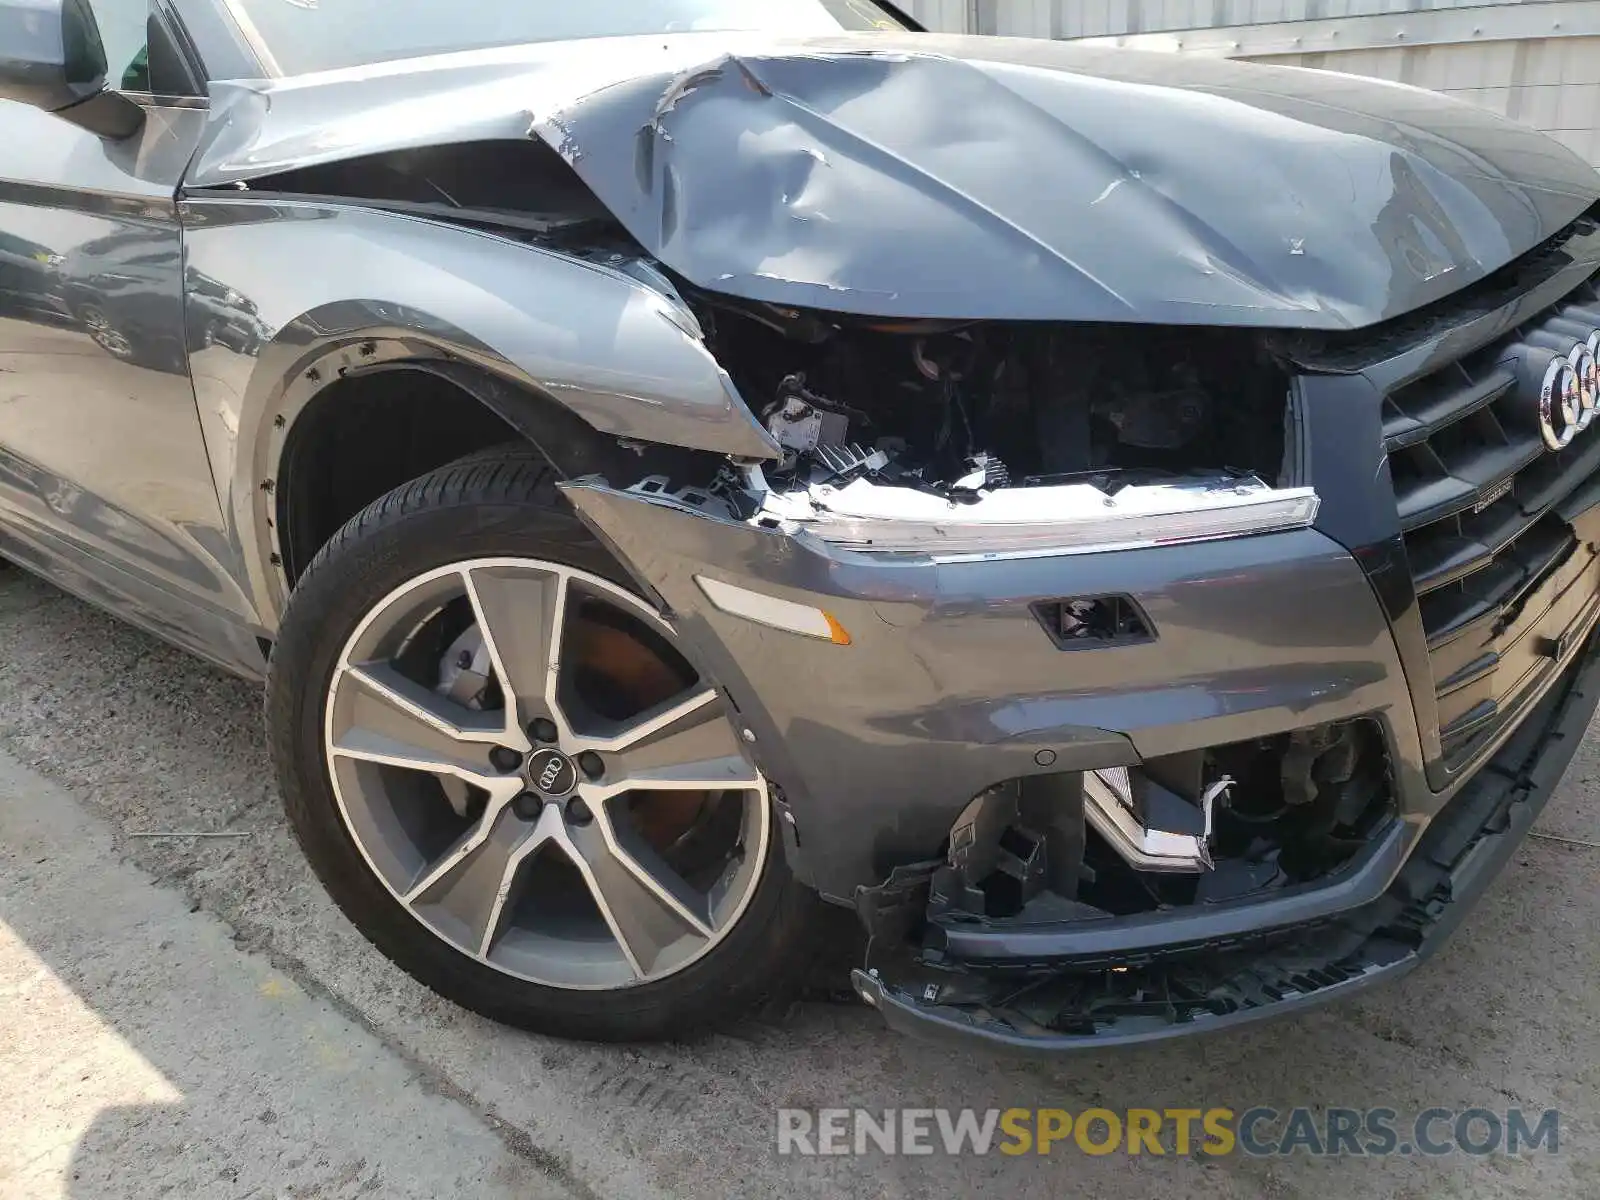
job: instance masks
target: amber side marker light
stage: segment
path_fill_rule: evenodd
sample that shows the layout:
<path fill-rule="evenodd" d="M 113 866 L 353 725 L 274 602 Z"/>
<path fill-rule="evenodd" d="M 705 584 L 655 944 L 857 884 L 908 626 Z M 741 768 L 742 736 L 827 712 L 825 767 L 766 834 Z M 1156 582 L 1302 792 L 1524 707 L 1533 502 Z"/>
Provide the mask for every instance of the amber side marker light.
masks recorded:
<path fill-rule="evenodd" d="M 696 575 L 694 580 L 713 605 L 722 611 L 765 626 L 846 646 L 852 643 L 851 635 L 834 616 L 822 609 L 771 596 L 704 576 Z"/>

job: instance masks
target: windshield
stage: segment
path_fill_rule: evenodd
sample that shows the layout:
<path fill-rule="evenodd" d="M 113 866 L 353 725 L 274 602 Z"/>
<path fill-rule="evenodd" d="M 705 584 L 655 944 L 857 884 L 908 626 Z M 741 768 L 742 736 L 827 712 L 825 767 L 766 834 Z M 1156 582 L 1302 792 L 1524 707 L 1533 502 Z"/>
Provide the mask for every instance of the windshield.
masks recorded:
<path fill-rule="evenodd" d="M 226 0 L 243 30 L 271 56 L 269 67 L 290 75 L 477 48 L 583 38 L 698 31 L 770 30 L 799 35 L 904 27 L 891 11 L 870 0 L 468 0 L 460 4 L 435 0 Z"/>

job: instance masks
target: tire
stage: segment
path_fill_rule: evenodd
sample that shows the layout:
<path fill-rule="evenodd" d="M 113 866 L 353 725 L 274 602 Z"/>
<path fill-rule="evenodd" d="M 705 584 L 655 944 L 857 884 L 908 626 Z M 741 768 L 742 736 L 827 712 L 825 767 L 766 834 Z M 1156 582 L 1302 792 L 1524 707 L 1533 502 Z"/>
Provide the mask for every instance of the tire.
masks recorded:
<path fill-rule="evenodd" d="M 587 880 L 591 898 L 616 943 L 602 968 L 588 966 L 591 950 L 603 942 L 605 928 L 581 913 L 555 937 L 535 929 L 551 904 L 532 905 L 529 929 L 521 928 L 527 867 L 509 866 L 485 920 L 481 954 L 472 950 L 479 926 L 453 914 L 481 911 L 455 894 L 485 896 L 443 874 L 436 904 L 422 881 L 443 870 L 420 850 L 421 873 L 406 875 L 407 856 L 426 839 L 392 832 L 418 825 L 410 790 L 451 785 L 446 777 L 393 770 L 346 756 L 346 746 L 373 745 L 361 720 L 339 734 L 345 706 L 373 703 L 353 681 L 362 670 L 351 647 L 412 602 L 406 589 L 453 585 L 456 564 L 466 564 L 467 603 L 486 630 L 492 626 L 478 594 L 487 582 L 563 579 L 562 606 L 581 591 L 583 604 L 633 631 L 637 592 L 613 558 L 574 517 L 559 494 L 548 466 L 535 453 L 519 449 L 474 456 L 403 485 L 351 519 L 316 557 L 292 595 L 271 659 L 265 709 L 271 751 L 288 818 L 311 867 L 347 917 L 386 956 L 426 986 L 474 1012 L 548 1035 L 596 1041 L 640 1041 L 684 1037 L 726 1025 L 754 1009 L 792 994 L 812 959 L 811 918 L 819 901 L 789 873 L 765 787 L 717 793 L 709 818 L 694 821 L 739 830 L 723 854 L 745 897 L 733 917 L 709 936 L 686 932 L 644 970 L 636 941 L 652 952 L 672 935 L 625 938 L 597 878 L 610 879 L 604 863 L 585 873 L 565 847 L 599 845 L 592 832 L 603 823 L 607 844 L 630 846 L 628 863 L 656 862 L 633 848 L 641 835 L 631 823 L 624 844 L 621 824 L 642 818 L 611 814 L 617 803 L 646 808 L 666 793 L 631 791 L 593 806 L 537 793 L 536 738 L 511 786 L 527 789 L 491 823 L 486 809 L 473 825 L 468 801 L 457 838 L 492 827 L 474 856 L 512 836 L 529 836 L 511 818 L 550 824 L 552 841 L 526 859 L 538 870 Z M 507 727 L 516 724 L 521 702 L 507 698 Z M 390 842 L 402 845 L 397 868 L 384 856 Z M 618 949 L 635 976 L 619 982 Z M 388 838 L 357 836 L 372 827 L 387 830 Z M 558 841 L 561 851 L 551 868 L 544 857 Z M 404 644 L 403 656 L 425 637 L 419 631 Z M 716 692 L 709 680 L 697 680 L 689 688 Z M 684 844 L 681 837 L 660 852 L 661 860 Z M 691 803 L 672 793 L 671 813 Z M 492 806 L 503 793 L 477 791 Z M 656 929 L 660 913 L 638 918 Z M 621 873 L 622 884 L 637 891 L 637 881 Z M 495 678 L 479 695 L 491 695 L 502 671 Z M 424 888 L 412 907 L 404 897 Z M 506 899 L 515 878 L 518 899 Z M 499 858 L 480 869 L 499 869 Z M 719 817 L 732 804 L 735 817 Z"/>

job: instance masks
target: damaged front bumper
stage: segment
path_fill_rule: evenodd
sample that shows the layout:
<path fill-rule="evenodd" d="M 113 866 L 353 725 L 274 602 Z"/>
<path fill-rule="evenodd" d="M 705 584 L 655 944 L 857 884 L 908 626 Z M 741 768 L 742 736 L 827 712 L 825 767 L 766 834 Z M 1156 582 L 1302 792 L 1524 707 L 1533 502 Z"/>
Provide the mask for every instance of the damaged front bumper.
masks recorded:
<path fill-rule="evenodd" d="M 1334 1000 L 1405 974 L 1438 950 L 1508 861 L 1549 799 L 1579 744 L 1600 699 L 1600 653 L 1592 643 L 1510 739 L 1429 825 L 1378 898 L 1330 917 L 1303 916 L 1296 924 L 1273 927 L 1284 911 L 1256 913 L 1264 927 L 1252 937 L 1226 932 L 1221 926 L 1185 945 L 1167 945 L 1158 959 L 1129 951 L 1040 970 L 994 973 L 905 962 L 854 971 L 854 988 L 897 1031 L 926 1038 L 1036 1054 L 1098 1049 L 1225 1029 Z"/>
<path fill-rule="evenodd" d="M 1230 1024 L 1342 994 L 1411 966 L 1435 945 L 1504 857 L 1560 774 L 1593 705 L 1588 641 L 1595 605 L 1576 616 L 1557 682 L 1526 700 L 1532 715 L 1511 725 L 1492 762 L 1450 792 L 1431 789 L 1409 689 L 1390 626 L 1365 571 L 1343 547 L 1312 527 L 1094 552 L 987 556 L 875 552 L 862 541 L 812 536 L 788 522 L 731 516 L 709 497 L 648 486 L 621 492 L 594 478 L 563 485 L 575 509 L 659 599 L 701 667 L 722 684 L 742 721 L 745 744 L 774 787 L 793 872 L 827 899 L 856 908 L 873 939 L 856 987 L 897 1029 L 1047 1051 L 1143 1040 Z M 1073 801 L 1080 853 L 1086 826 L 1131 865 L 1223 881 L 1207 857 L 1214 784 L 1199 827 L 1168 832 L 1131 822 L 1111 782 L 1232 746 L 1357 725 L 1373 732 L 1388 808 L 1365 824 L 1361 848 L 1317 879 L 1268 889 L 1199 890 L 1195 902 L 1113 913 L 1060 901 L 1060 887 L 998 921 L 944 901 L 953 884 L 938 873 L 958 859 L 959 823 L 979 799 L 1005 786 L 1052 788 L 1068 777 L 1092 781 Z M 1129 619 L 1086 643 L 1062 636 L 1064 625 L 1110 597 Z M 802 630 L 802 613 L 827 617 Z"/>
<path fill-rule="evenodd" d="M 1140 765 L 1151 758 L 1362 716 L 1380 716 L 1405 750 L 1395 755 L 1397 773 L 1420 773 L 1421 759 L 1402 672 L 1386 622 L 1363 571 L 1343 548 L 1309 527 L 1158 548 L 984 559 L 872 553 L 726 516 L 663 490 L 618 491 L 590 479 L 564 486 L 569 501 L 671 613 L 676 630 L 737 706 L 756 763 L 780 788 L 796 874 L 825 897 L 847 905 L 894 870 L 936 855 L 954 820 L 973 797 L 1005 781 Z M 1054 615 L 1081 598 L 1124 597 L 1142 624 L 1080 650 L 1061 640 Z M 811 637 L 775 627 L 771 606 L 827 615 Z M 769 606 L 766 614 L 727 601 L 729 591 Z"/>

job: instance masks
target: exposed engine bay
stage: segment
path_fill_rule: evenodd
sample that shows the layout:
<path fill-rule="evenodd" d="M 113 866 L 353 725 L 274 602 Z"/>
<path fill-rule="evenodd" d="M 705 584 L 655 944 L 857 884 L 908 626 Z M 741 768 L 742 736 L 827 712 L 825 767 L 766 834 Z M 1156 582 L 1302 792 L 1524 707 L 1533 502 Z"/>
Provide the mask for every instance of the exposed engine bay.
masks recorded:
<path fill-rule="evenodd" d="M 929 322 L 881 322 L 732 301 L 685 288 L 712 349 L 783 452 L 782 461 L 724 476 L 703 498 L 758 524 L 803 528 L 809 512 L 825 507 L 842 521 L 923 523 L 960 549 L 941 513 L 992 514 L 994 523 L 977 522 L 970 548 L 982 549 L 989 529 L 1013 527 L 1040 497 L 1058 512 L 1078 504 L 1171 507 L 1173 496 L 1231 493 L 1243 503 L 1289 494 L 1274 487 L 1285 473 L 1284 378 L 1261 339 L 1224 330 Z M 1354 722 L 1149 762 L 1144 767 L 1014 780 L 976 797 L 952 827 L 942 861 L 928 873 L 928 919 L 1032 922 L 1089 919 L 1234 899 L 1318 880 L 1348 863 L 1392 812 L 1386 761 L 1375 726 Z M 1139 606 L 1124 596 L 1077 601 L 1047 615 L 1058 646 L 1135 641 L 1148 635 Z M 905 550 L 863 534 L 845 545 Z"/>
<path fill-rule="evenodd" d="M 878 452 L 892 480 L 953 493 L 1056 482 L 1065 476 L 1108 470 L 1181 475 L 1200 470 L 1277 479 L 1282 465 L 1284 384 L 1256 338 L 1230 331 L 946 322 L 883 322 L 737 302 L 684 289 L 706 325 L 707 341 L 786 456 L 767 476 L 781 485 L 816 465 L 837 468 L 841 451 Z"/>
<path fill-rule="evenodd" d="M 1260 339 L 1228 331 L 936 322 L 880 322 L 731 301 L 685 288 L 713 350 L 784 454 L 780 462 L 727 475 L 693 502 L 723 504 L 751 523 L 805 530 L 808 518 L 822 508 L 846 527 L 878 531 L 832 536 L 850 548 L 913 549 L 883 538 L 898 525 L 935 530 L 952 549 L 983 552 L 993 529 L 1015 530 L 1039 506 L 1070 524 L 1093 524 L 1083 506 L 1173 512 L 1190 496 L 1212 506 L 1219 491 L 1245 505 L 1289 493 L 1274 486 L 1284 473 L 1284 378 Z M 929 919 L 1033 922 L 1087 919 L 1244 897 L 1319 879 L 1350 861 L 1392 811 L 1384 752 L 1370 723 L 1354 722 L 1145 763 L 1141 768 L 1035 777 L 1002 784 L 975 798 L 952 827 L 942 860 L 927 876 Z M 1040 614 L 1060 647 L 1147 639 L 1145 617 L 1128 597 L 1098 597 Z M 968 542 L 947 519 L 951 512 L 975 518 Z M 642 486 L 669 489 L 661 478 Z"/>

